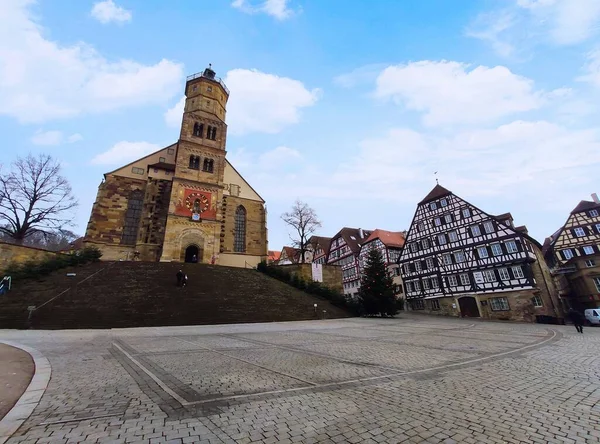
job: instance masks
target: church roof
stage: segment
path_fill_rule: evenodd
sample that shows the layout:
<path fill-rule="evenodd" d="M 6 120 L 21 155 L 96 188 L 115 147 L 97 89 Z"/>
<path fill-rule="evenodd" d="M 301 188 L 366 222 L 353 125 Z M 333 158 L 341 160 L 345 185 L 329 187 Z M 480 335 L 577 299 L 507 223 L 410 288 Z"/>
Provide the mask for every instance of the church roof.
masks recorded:
<path fill-rule="evenodd" d="M 403 247 L 405 242 L 405 232 L 393 232 L 377 229 L 366 239 L 365 243 L 378 239 L 387 247 Z"/>
<path fill-rule="evenodd" d="M 593 209 L 599 209 L 600 207 L 600 203 L 598 203 L 591 201 L 582 200 L 572 211 L 571 214 L 573 214 Z"/>
<path fill-rule="evenodd" d="M 423 204 L 447 195 L 451 194 L 451 191 L 450 191 L 438 184 L 430 191 L 430 193 L 418 204 Z"/>

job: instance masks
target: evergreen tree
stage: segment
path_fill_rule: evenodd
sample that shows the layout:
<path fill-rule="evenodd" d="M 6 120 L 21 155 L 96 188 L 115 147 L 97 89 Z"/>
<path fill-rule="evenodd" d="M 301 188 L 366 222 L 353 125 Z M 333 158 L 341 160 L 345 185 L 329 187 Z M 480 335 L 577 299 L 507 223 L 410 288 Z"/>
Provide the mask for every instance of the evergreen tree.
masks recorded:
<path fill-rule="evenodd" d="M 388 273 L 385 262 L 380 251 L 373 248 L 369 253 L 367 258 L 363 276 L 361 280 L 361 288 L 359 294 L 359 301 L 364 314 L 369 315 L 394 316 L 397 312 L 397 302 L 394 293 L 394 288 L 393 279 Z"/>

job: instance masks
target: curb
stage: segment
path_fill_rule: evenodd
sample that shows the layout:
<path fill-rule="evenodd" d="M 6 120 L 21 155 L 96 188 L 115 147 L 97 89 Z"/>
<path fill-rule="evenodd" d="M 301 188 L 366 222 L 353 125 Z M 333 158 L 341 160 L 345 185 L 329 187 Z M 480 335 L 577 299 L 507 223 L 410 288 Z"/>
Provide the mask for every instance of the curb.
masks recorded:
<path fill-rule="evenodd" d="M 34 374 L 29 385 L 21 397 L 13 407 L 0 422 L 0 444 L 4 444 L 19 428 L 31 414 L 40 401 L 49 383 L 51 375 L 51 367 L 49 362 L 40 352 L 35 349 L 8 341 L 2 340 L 0 342 L 13 347 L 18 348 L 30 354 L 34 362 Z"/>

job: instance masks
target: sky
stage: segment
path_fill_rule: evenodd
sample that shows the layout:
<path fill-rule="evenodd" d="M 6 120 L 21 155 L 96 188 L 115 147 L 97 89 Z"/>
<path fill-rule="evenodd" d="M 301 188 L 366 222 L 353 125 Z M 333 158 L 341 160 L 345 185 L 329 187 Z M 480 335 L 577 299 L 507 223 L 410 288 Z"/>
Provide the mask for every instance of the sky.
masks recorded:
<path fill-rule="evenodd" d="M 6 171 L 17 155 L 47 153 L 60 160 L 80 204 L 73 218 L 73 230 L 83 235 L 102 174 L 178 140 L 185 76 L 201 71 L 210 63 L 229 88 L 227 158 L 267 202 L 270 250 L 289 244 L 289 232 L 280 217 L 298 198 L 314 208 L 323 224 L 319 235 L 331 236 L 344 226 L 395 231 L 408 229 L 417 204 L 437 182 L 492 215 L 511 211 L 517 225 L 526 225 L 531 235 L 541 242 L 565 222 L 570 211 L 593 192 L 600 192 L 600 115 L 600 1 L 594 0 L 163 0 L 1 0 L 0 11 L 0 162 Z"/>

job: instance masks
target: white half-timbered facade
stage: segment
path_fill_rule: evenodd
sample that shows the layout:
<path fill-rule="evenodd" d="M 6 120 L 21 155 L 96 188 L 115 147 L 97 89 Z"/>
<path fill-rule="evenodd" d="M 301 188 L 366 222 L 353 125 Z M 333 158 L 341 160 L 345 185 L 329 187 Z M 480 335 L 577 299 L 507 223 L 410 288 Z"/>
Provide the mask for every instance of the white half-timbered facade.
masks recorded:
<path fill-rule="evenodd" d="M 409 308 L 462 316 L 534 320 L 537 315 L 554 316 L 555 294 L 554 288 L 539 285 L 538 279 L 552 282 L 549 273 L 543 274 L 545 263 L 541 256 L 540 245 L 527 235 L 525 227 L 514 227 L 511 215 L 491 216 L 438 184 L 418 205 L 399 260 Z"/>
<path fill-rule="evenodd" d="M 356 297 L 360 287 L 360 283 L 361 279 L 359 265 L 359 255 L 361 246 L 370 235 L 372 231 L 343 227 L 336 235 L 332 237 L 326 264 L 340 266 L 342 269 L 342 276 L 344 295 L 351 297 Z"/>
<path fill-rule="evenodd" d="M 565 299 L 566 305 L 581 310 L 588 308 L 596 308 L 600 306 L 600 201 L 596 194 L 592 194 L 593 201 L 581 201 L 570 214 L 564 226 L 547 239 L 544 245 L 544 254 L 552 268 L 552 272 L 561 297 Z"/>

